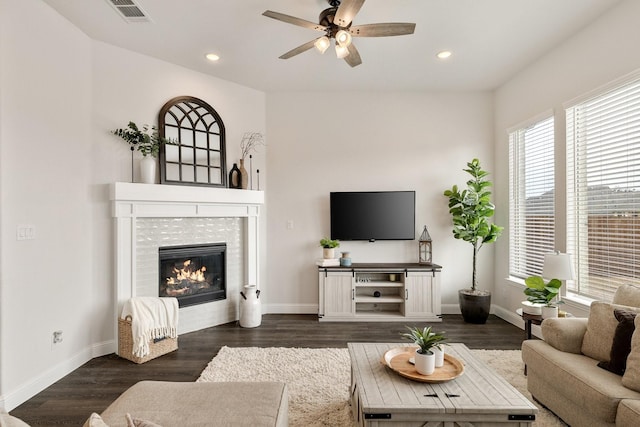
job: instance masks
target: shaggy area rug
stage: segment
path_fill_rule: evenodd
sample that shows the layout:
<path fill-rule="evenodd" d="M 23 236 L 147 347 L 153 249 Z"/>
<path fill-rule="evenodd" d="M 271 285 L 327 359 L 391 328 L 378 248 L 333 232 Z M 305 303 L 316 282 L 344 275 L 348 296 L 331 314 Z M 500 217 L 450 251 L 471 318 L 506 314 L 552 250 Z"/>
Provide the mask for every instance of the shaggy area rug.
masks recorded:
<path fill-rule="evenodd" d="M 303 348 L 233 348 L 224 346 L 201 374 L 197 381 L 212 382 L 239 381 L 279 381 L 287 384 L 289 396 L 289 425 L 293 427 L 352 426 L 353 421 L 349 404 L 350 369 L 350 360 L 347 348 L 323 348 L 319 349 Z M 545 427 L 566 426 L 558 418 L 535 402 L 526 389 L 526 379 L 523 373 L 524 367 L 519 350 L 472 350 L 474 354 L 486 363 L 530 400 L 540 408 L 534 427 Z"/>

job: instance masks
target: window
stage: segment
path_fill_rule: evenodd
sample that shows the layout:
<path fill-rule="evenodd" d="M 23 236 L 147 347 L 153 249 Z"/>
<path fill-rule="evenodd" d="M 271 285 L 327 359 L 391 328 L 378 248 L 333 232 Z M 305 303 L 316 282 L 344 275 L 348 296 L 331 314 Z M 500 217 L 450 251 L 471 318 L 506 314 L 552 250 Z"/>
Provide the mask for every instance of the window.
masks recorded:
<path fill-rule="evenodd" d="M 577 280 L 569 284 L 569 291 L 595 299 L 610 300 L 617 287 L 626 283 L 638 283 L 640 276 L 640 77 L 636 76 L 633 80 L 571 106 L 566 110 L 567 124 L 567 251 L 573 255 Z"/>
<path fill-rule="evenodd" d="M 554 124 L 552 116 L 531 125 L 514 130 L 509 135 L 509 170 L 510 202 L 509 224 L 510 228 L 509 257 L 509 273 L 511 277 L 525 278 L 532 275 L 542 275 L 544 254 L 553 251 L 555 246 L 554 161 Z"/>

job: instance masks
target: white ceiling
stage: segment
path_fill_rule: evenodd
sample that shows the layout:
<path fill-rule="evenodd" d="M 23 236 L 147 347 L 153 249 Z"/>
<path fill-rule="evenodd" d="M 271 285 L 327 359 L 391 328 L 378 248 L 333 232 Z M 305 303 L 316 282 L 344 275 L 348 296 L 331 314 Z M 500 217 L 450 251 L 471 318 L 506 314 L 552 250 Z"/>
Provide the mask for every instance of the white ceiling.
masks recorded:
<path fill-rule="evenodd" d="M 369 90 L 390 91 L 419 90 L 490 90 L 498 87 L 533 60 L 562 42 L 616 5 L 621 0 L 368 0 L 353 21 L 355 25 L 383 22 L 416 22 L 414 35 L 380 38 L 354 38 L 364 64 L 354 68 L 335 58 L 333 48 L 322 55 L 313 49 L 287 60 L 277 59 L 280 55 L 323 34 L 312 30 L 277 21 L 260 15 L 267 9 L 316 22 L 321 11 L 329 6 L 326 0 L 134 0 L 153 21 L 145 23 L 127 23 L 114 9 L 108 0 L 43 0 L 92 38 L 263 91 L 322 91 Z M 453 56 L 444 62 L 434 56 L 444 49 L 453 50 Z M 214 64 L 203 57 L 210 51 L 222 57 Z"/>

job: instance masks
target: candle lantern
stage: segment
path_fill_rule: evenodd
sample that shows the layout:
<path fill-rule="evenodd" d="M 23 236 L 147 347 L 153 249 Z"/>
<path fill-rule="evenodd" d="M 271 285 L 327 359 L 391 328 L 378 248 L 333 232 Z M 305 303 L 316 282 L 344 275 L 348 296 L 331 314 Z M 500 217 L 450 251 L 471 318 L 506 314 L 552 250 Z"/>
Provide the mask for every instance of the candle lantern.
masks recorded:
<path fill-rule="evenodd" d="M 419 239 L 419 264 L 432 264 L 432 240 L 427 229 L 426 225 L 425 225 L 422 233 Z"/>

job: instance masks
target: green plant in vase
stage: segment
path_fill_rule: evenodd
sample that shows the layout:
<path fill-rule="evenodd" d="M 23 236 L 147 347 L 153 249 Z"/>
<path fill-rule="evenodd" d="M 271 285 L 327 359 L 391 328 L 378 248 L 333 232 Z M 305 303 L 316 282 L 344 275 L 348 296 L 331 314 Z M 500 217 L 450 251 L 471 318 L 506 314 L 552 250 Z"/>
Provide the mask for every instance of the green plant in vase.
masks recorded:
<path fill-rule="evenodd" d="M 132 151 L 136 150 L 140 152 L 144 157 L 149 156 L 156 158 L 158 155 L 161 144 L 174 143 L 173 141 L 163 137 L 160 137 L 156 126 L 150 126 L 146 124 L 140 129 L 134 122 L 129 121 L 127 128 L 114 129 L 111 133 L 121 138 L 125 141 L 129 143 Z"/>

